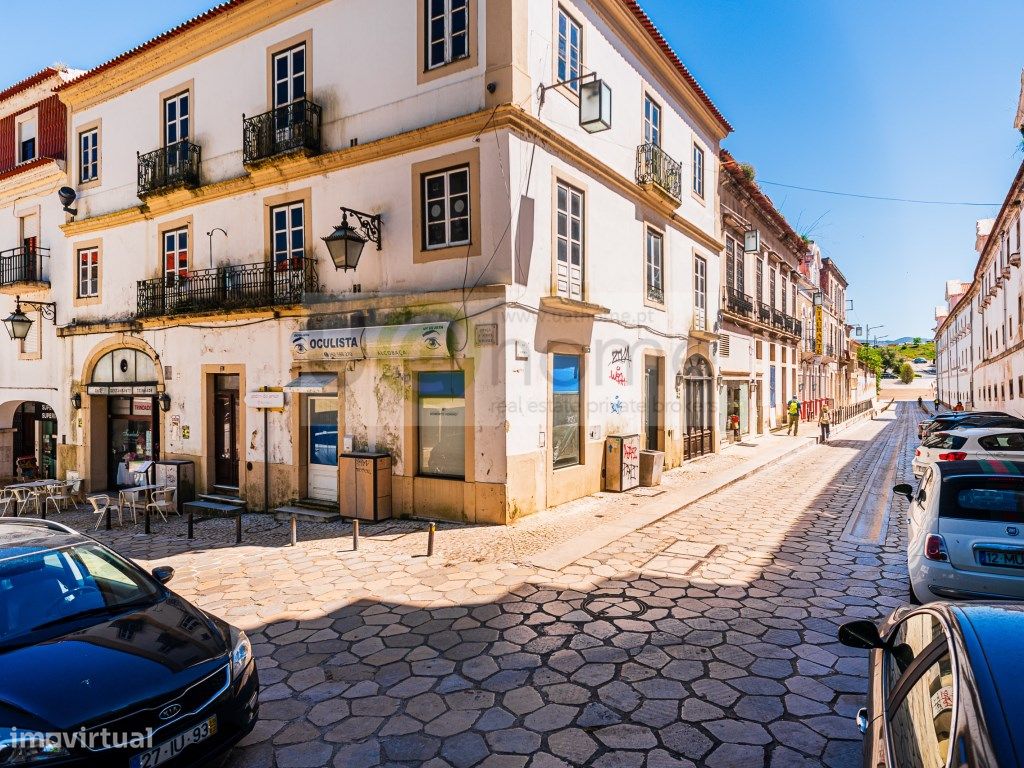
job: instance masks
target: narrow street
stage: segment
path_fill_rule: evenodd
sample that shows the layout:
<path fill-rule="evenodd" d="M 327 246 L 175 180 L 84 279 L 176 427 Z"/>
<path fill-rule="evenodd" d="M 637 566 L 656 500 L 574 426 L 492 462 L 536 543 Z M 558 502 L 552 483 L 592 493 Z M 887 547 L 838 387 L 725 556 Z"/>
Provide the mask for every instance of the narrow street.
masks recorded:
<path fill-rule="evenodd" d="M 229 763 L 234 766 L 468 766 L 546 768 L 563 765 L 626 766 L 857 766 L 861 741 L 852 717 L 864 701 L 866 658 L 836 643 L 836 630 L 846 619 L 883 617 L 907 598 L 900 515 L 889 507 L 891 484 L 909 476 L 917 408 L 902 402 L 879 416 L 645 527 L 556 572 L 501 560 L 479 545 L 475 557 L 437 556 L 430 560 L 396 550 L 405 536 L 384 536 L 351 553 L 345 538 L 302 543 L 298 548 L 254 547 L 194 547 L 160 559 L 178 569 L 173 586 L 185 597 L 249 629 L 264 684 L 261 722 Z M 115 535 L 115 547 L 139 558 L 180 547 L 180 538 Z M 256 622 L 251 611 L 270 602 L 295 619 Z M 482 531 L 500 538 L 500 527 Z"/>

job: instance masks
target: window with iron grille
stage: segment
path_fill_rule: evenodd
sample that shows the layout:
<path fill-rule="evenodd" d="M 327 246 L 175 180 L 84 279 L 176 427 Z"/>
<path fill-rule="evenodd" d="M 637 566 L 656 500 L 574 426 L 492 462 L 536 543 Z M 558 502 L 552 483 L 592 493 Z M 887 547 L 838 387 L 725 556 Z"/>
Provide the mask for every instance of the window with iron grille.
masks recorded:
<path fill-rule="evenodd" d="M 646 290 L 648 299 L 660 303 L 664 303 L 663 266 L 663 234 L 648 228 L 646 242 Z"/>
<path fill-rule="evenodd" d="M 426 68 L 430 70 L 469 56 L 468 35 L 468 0 L 426 0 L 427 6 L 426 24 L 427 56 Z"/>
<path fill-rule="evenodd" d="M 470 240 L 470 182 L 468 165 L 423 175 L 424 237 L 425 249 L 433 249 L 468 244 Z"/>
<path fill-rule="evenodd" d="M 95 297 L 99 295 L 99 249 L 95 247 L 78 249 L 78 298 L 84 298 Z"/>
<path fill-rule="evenodd" d="M 304 204 L 299 202 L 272 207 L 270 211 L 271 221 L 273 258 L 275 269 L 300 268 L 305 252 L 304 213 Z"/>
<path fill-rule="evenodd" d="M 732 237 L 726 236 L 726 286 L 742 294 L 745 293 L 744 254 L 742 246 Z"/>
<path fill-rule="evenodd" d="M 99 174 L 98 139 L 99 133 L 95 128 L 79 133 L 79 157 L 80 183 L 95 181 Z"/>
<path fill-rule="evenodd" d="M 661 108 L 659 104 L 653 100 L 649 94 L 645 94 L 644 103 L 644 143 L 659 146 L 661 145 Z"/>
<path fill-rule="evenodd" d="M 581 82 L 577 79 L 581 74 L 582 27 L 560 6 L 558 12 L 558 41 L 557 64 L 557 77 L 559 82 L 574 80 L 566 85 L 572 91 L 578 94 Z"/>
<path fill-rule="evenodd" d="M 164 274 L 166 285 L 171 286 L 176 284 L 179 279 L 187 278 L 188 272 L 188 228 L 183 228 L 164 232 L 163 239 Z"/>

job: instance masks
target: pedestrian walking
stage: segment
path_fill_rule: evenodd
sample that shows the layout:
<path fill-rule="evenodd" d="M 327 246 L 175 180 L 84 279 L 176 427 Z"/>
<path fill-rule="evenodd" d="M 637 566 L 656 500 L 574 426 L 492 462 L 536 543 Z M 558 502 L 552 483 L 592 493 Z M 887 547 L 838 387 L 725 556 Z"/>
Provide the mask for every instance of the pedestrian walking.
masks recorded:
<path fill-rule="evenodd" d="M 934 401 L 935 414 L 936 413 L 938 413 L 940 409 L 941 403 L 940 399 L 937 396 Z"/>
<path fill-rule="evenodd" d="M 789 419 L 787 431 L 787 435 L 790 434 L 797 437 L 798 431 L 800 413 L 799 415 L 800 403 L 794 394 L 787 405 L 787 410 Z"/>
<path fill-rule="evenodd" d="M 830 436 L 831 412 L 827 404 L 822 406 L 818 419 L 821 435 L 821 442 L 826 442 Z"/>
<path fill-rule="evenodd" d="M 958 401 L 955 406 L 954 409 L 955 412 L 963 412 L 965 409 L 963 404 L 962 401 Z"/>

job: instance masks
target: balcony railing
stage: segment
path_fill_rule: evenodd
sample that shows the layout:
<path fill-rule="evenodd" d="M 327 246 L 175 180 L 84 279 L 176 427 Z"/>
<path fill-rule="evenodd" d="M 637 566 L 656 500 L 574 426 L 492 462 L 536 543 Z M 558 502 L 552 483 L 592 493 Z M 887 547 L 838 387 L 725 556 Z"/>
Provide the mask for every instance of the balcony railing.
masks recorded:
<path fill-rule="evenodd" d="M 25 284 L 40 284 L 48 282 L 43 266 L 43 259 L 49 259 L 49 249 L 37 247 L 23 247 L 16 248 L 0 251 L 0 288 L 16 287 Z"/>
<path fill-rule="evenodd" d="M 319 288 L 314 259 L 296 258 L 275 264 L 264 262 L 190 271 L 185 275 L 168 275 L 162 278 L 139 281 L 137 285 L 137 317 L 153 317 L 238 309 L 278 306 L 301 303 L 305 294 L 316 292 Z"/>
<path fill-rule="evenodd" d="M 749 318 L 753 318 L 754 304 L 752 297 L 733 287 L 726 287 L 725 292 L 726 311 Z"/>
<path fill-rule="evenodd" d="M 758 319 L 763 323 L 767 325 L 771 324 L 773 308 L 769 305 L 763 302 L 759 302 L 758 311 Z"/>
<path fill-rule="evenodd" d="M 664 304 L 664 291 L 661 286 L 647 285 L 646 290 L 647 300 L 660 304 Z"/>
<path fill-rule="evenodd" d="M 654 185 L 675 200 L 681 200 L 682 191 L 682 169 L 680 164 L 669 156 L 660 146 L 653 144 L 644 144 L 637 147 L 636 181 L 642 186 Z"/>
<path fill-rule="evenodd" d="M 180 187 L 194 187 L 199 185 L 199 175 L 201 156 L 200 147 L 187 141 L 181 141 L 148 153 L 138 155 L 138 197 L 143 198 L 154 193 Z"/>
<path fill-rule="evenodd" d="M 280 154 L 300 151 L 312 154 L 319 153 L 321 149 L 321 107 L 313 102 L 303 100 L 279 107 L 262 114 L 243 119 L 243 163 L 253 164 Z"/>

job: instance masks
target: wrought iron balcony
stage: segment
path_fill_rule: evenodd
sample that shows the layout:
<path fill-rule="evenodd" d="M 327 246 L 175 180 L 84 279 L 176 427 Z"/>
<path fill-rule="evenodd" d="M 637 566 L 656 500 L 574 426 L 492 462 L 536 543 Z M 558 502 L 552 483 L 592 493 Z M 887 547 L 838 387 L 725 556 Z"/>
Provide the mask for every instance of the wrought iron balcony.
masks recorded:
<path fill-rule="evenodd" d="M 726 287 L 725 292 L 726 311 L 749 318 L 753 318 L 754 305 L 752 297 L 733 287 Z"/>
<path fill-rule="evenodd" d="M 276 263 L 262 262 L 191 271 L 184 275 L 168 275 L 162 278 L 139 281 L 137 285 L 137 316 L 141 318 L 288 305 L 301 303 L 305 295 L 320 290 L 314 260 L 309 258 L 296 258 Z"/>
<path fill-rule="evenodd" d="M 148 153 L 138 155 L 138 197 L 144 198 L 152 194 L 182 187 L 195 187 L 199 185 L 199 176 L 201 156 L 200 147 L 187 141 L 181 141 Z"/>
<path fill-rule="evenodd" d="M 48 274 L 44 271 L 43 260 L 49 258 L 49 249 L 37 247 L 22 247 L 0 251 L 0 292 L 10 292 L 26 290 L 35 287 L 49 287 Z"/>
<path fill-rule="evenodd" d="M 781 329 L 785 329 L 785 321 L 786 315 L 779 309 L 772 307 L 772 325 L 776 328 Z"/>
<path fill-rule="evenodd" d="M 643 187 L 655 187 L 677 201 L 681 200 L 682 188 L 682 169 L 680 164 L 669 156 L 660 146 L 648 143 L 637 147 L 636 182 Z"/>
<path fill-rule="evenodd" d="M 758 319 L 763 323 L 767 325 L 771 324 L 773 308 L 769 305 L 763 302 L 759 302 L 758 311 Z"/>
<path fill-rule="evenodd" d="M 647 299 L 650 301 L 660 304 L 664 304 L 664 292 L 661 286 L 648 285 L 646 289 Z"/>
<path fill-rule="evenodd" d="M 248 165 L 255 164 L 281 154 L 295 152 L 315 154 L 321 151 L 321 107 L 313 102 L 303 100 L 273 109 L 265 113 L 247 118 L 243 117 L 243 162 Z"/>

